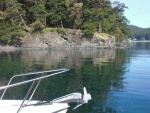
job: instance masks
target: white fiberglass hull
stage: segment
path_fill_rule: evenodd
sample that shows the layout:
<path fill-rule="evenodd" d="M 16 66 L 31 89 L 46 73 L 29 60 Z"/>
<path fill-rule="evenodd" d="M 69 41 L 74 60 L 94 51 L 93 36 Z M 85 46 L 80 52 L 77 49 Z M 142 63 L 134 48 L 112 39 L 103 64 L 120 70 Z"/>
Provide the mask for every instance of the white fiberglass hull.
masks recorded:
<path fill-rule="evenodd" d="M 24 105 L 26 104 L 27 106 L 22 107 L 20 111 L 18 112 L 21 113 L 56 113 L 54 112 L 61 113 L 66 113 L 69 107 L 70 106 L 66 103 L 55 103 L 51 104 L 35 105 L 33 104 L 37 104 L 38 101 L 29 101 L 31 102 L 26 101 L 25 100 Z M 17 113 L 18 110 L 22 102 L 22 100 L 0 100 L 0 113 Z"/>

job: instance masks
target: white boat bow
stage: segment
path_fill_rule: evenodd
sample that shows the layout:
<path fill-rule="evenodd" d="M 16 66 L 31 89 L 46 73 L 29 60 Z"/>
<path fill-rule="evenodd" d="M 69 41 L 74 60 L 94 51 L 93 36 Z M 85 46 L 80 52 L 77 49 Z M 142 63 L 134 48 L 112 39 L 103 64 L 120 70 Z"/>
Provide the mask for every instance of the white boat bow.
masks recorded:
<path fill-rule="evenodd" d="M 39 85 L 41 80 L 48 77 L 62 73 L 63 73 L 69 70 L 70 69 L 56 69 L 58 70 L 53 70 L 37 72 L 24 74 L 16 75 L 13 76 L 8 83 L 8 84 L 9 85 L 0 87 L 0 90 L 2 90 L 4 89 L 3 93 L 0 99 L 0 113 L 42 113 L 66 113 L 69 107 L 69 105 L 67 104 L 74 102 L 78 103 L 78 105 L 73 109 L 75 109 L 84 104 L 88 103 L 88 100 L 91 100 L 91 95 L 87 93 L 87 91 L 85 87 L 83 89 L 84 94 L 78 93 L 73 93 L 57 98 L 50 101 L 40 101 L 32 100 L 32 98 L 36 90 Z M 7 91 L 7 88 L 9 88 L 24 84 L 29 83 L 29 82 L 33 82 L 31 86 L 28 91 L 23 100 L 4 100 L 3 97 L 4 96 L 6 91 Z M 42 76 L 41 77 L 33 78 L 35 79 L 28 80 L 21 82 L 13 84 L 10 84 L 13 78 L 17 77 L 33 75 L 37 75 L 35 74 L 42 74 Z M 33 87 L 35 83 L 34 81 L 39 81 L 33 90 Z M 51 73 L 52 74 L 47 74 L 47 73 Z M 32 90 L 33 92 L 30 91 Z"/>

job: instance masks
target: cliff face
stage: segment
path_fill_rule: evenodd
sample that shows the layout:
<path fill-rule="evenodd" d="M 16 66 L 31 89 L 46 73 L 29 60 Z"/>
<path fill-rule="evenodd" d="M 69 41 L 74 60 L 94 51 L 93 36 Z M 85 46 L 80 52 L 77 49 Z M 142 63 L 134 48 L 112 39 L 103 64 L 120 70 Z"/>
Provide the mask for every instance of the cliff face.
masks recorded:
<path fill-rule="evenodd" d="M 50 32 L 42 34 L 29 34 L 25 36 L 22 40 L 22 47 L 33 48 L 41 48 L 45 49 L 50 48 L 61 48 L 80 47 L 111 47 L 115 46 L 115 38 L 113 38 L 109 36 L 97 36 L 95 35 L 90 38 L 86 38 L 84 34 L 80 32 L 76 32 L 73 30 L 67 30 L 65 34 L 64 35 L 60 34 L 57 32 Z"/>

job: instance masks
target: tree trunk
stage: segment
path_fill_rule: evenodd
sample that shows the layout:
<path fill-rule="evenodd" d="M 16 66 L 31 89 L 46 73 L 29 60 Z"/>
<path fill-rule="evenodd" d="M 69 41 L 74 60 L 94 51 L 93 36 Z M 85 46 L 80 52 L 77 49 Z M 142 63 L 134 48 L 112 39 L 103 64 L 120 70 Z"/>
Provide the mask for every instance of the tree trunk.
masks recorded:
<path fill-rule="evenodd" d="M 101 22 L 99 24 L 99 28 L 98 32 L 101 33 L 102 33 L 102 29 Z"/>
<path fill-rule="evenodd" d="M 99 29 L 98 32 L 101 33 L 102 33 L 102 26 L 100 21 L 99 25 Z M 100 11 L 102 7 L 102 4 L 100 0 L 99 1 L 99 7 Z"/>
<path fill-rule="evenodd" d="M 44 24 L 45 22 L 45 26 L 46 28 L 47 19 L 45 15 Z"/>
<path fill-rule="evenodd" d="M 61 26 L 63 29 L 63 24 L 61 20 Z"/>
<path fill-rule="evenodd" d="M 21 20 L 25 27 L 25 30 L 29 32 L 30 32 L 30 28 L 26 25 L 24 20 L 23 19 L 21 15 L 20 16 Z"/>

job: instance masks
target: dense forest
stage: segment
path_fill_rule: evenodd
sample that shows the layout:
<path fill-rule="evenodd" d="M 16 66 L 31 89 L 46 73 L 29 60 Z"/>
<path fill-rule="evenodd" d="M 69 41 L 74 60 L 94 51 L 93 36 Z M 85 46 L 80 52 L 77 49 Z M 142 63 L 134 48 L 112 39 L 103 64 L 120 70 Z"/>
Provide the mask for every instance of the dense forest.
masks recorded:
<path fill-rule="evenodd" d="M 127 38 L 127 36 L 129 32 L 128 25 L 127 27 L 128 20 L 124 15 L 124 10 L 127 8 L 124 3 L 119 3 L 121 2 L 116 1 L 112 3 L 111 0 L 0 0 L 0 45 L 13 45 L 17 42 L 20 41 L 20 37 L 23 37 L 24 32 L 23 31 L 27 32 L 31 32 L 36 31 L 47 28 L 71 29 L 75 29 L 80 30 L 86 34 L 86 35 L 90 35 L 94 33 L 95 32 L 103 33 L 107 33 L 113 35 L 117 38 L 117 41 L 121 41 L 122 39 Z"/>
<path fill-rule="evenodd" d="M 136 26 L 130 25 L 128 26 L 131 32 L 130 36 L 128 37 L 131 38 L 132 40 L 136 40 L 134 39 L 139 40 L 150 40 L 150 28 L 141 28 Z"/>

